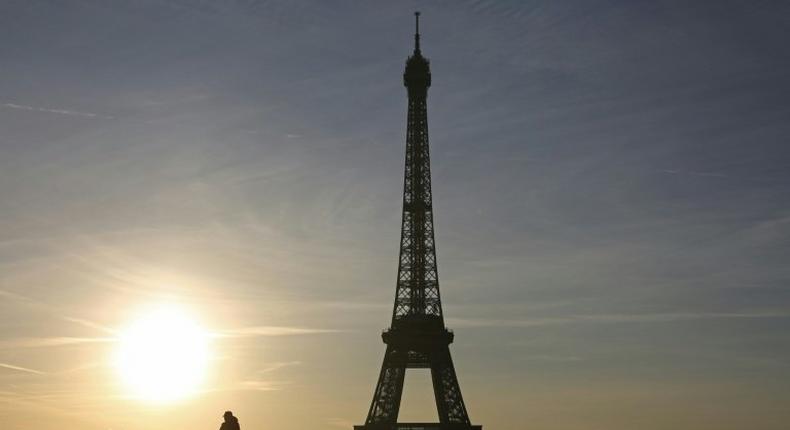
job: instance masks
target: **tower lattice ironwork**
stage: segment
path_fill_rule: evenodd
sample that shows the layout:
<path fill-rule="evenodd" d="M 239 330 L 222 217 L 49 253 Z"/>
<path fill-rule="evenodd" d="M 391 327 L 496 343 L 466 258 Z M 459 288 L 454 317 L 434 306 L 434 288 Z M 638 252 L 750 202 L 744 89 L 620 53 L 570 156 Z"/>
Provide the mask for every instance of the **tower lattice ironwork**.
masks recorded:
<path fill-rule="evenodd" d="M 431 83 L 429 62 L 420 51 L 419 16 L 417 11 L 414 53 L 408 58 L 403 78 L 408 94 L 408 110 L 402 223 L 396 293 L 391 325 L 381 336 L 387 346 L 382 366 L 365 425 L 354 426 L 355 430 L 481 430 L 481 425 L 471 425 L 461 393 L 449 349 L 455 335 L 445 327 L 439 289 L 434 232 L 427 116 L 427 90 Z M 406 370 L 412 368 L 430 368 L 439 423 L 398 423 L 398 416 Z"/>

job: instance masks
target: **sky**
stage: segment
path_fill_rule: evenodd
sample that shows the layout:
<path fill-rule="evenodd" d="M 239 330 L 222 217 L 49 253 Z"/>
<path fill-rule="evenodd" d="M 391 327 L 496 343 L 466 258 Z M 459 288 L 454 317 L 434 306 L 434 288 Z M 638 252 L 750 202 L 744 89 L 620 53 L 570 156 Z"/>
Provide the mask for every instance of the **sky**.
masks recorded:
<path fill-rule="evenodd" d="M 401 73 L 413 43 L 413 10 L 421 10 L 422 51 L 431 61 L 433 80 L 428 97 L 438 266 L 447 325 L 456 332 L 452 353 L 471 421 L 499 430 L 784 429 L 790 420 L 790 151 L 787 137 L 790 132 L 790 4 L 782 1 L 419 1 L 399 2 L 207 0 L 76 1 L 6 0 L 0 3 L 0 420 L 4 429 L 160 430 L 218 428 L 223 410 L 232 409 L 245 429 L 346 429 L 364 422 L 385 348 L 379 334 L 389 323 L 394 295 L 400 222 L 406 102 Z M 164 302 L 185 308 L 212 334 L 210 366 L 199 392 L 173 405 L 150 405 L 129 397 L 111 363 L 121 330 L 147 308 Z M 427 373 L 407 374 L 401 420 L 426 422 L 436 417 Z"/>

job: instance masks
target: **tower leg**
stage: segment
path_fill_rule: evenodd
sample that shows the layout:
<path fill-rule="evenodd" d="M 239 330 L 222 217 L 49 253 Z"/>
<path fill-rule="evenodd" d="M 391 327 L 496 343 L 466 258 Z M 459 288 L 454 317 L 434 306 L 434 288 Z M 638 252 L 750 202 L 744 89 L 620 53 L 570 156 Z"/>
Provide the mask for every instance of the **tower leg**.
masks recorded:
<path fill-rule="evenodd" d="M 385 355 L 380 374 L 369 413 L 366 422 L 367 425 L 376 424 L 395 424 L 397 420 L 403 389 L 407 358 L 406 353 L 398 350 L 392 346 L 388 346 Z"/>
<path fill-rule="evenodd" d="M 461 393 L 459 385 L 448 346 L 443 346 L 432 354 L 431 365 L 431 371 L 434 391 L 440 423 L 445 424 L 461 424 L 470 425 L 468 414 Z"/>

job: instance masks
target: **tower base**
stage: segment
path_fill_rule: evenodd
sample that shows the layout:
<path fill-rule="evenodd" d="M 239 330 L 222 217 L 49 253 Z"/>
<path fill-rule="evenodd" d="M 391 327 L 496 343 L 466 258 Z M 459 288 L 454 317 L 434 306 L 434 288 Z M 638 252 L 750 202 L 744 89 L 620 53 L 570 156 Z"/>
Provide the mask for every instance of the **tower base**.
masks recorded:
<path fill-rule="evenodd" d="M 482 430 L 482 425 L 474 425 L 450 423 L 446 424 L 436 423 L 397 423 L 393 424 L 377 424 L 355 425 L 353 430 Z"/>

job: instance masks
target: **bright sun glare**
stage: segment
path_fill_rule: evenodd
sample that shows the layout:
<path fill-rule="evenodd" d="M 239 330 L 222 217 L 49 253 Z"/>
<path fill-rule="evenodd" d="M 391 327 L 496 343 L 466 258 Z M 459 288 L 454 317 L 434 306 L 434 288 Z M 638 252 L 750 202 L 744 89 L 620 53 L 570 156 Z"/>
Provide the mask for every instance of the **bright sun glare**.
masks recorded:
<path fill-rule="evenodd" d="M 147 311 L 123 331 L 120 336 L 114 364 L 122 380 L 135 398 L 152 403 L 166 403 L 178 400 L 195 393 L 205 376 L 209 358 L 209 335 L 188 313 L 176 307 L 162 306 Z"/>

